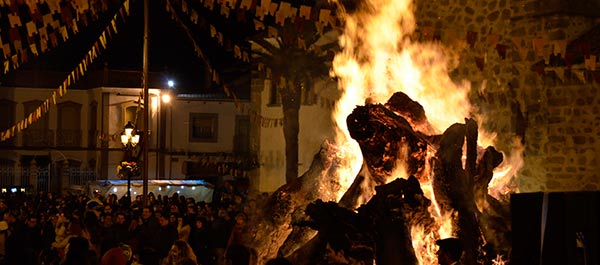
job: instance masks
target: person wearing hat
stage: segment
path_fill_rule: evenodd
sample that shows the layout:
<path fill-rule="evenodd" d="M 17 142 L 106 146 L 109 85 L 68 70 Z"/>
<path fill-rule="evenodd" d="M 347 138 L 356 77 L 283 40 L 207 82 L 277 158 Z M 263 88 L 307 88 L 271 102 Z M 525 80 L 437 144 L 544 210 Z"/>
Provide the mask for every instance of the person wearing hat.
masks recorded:
<path fill-rule="evenodd" d="M 459 265 L 460 263 L 459 261 L 462 255 L 463 251 L 463 245 L 460 239 L 456 238 L 445 238 L 447 239 L 442 239 L 435 241 L 439 248 L 437 252 L 438 262 L 439 265 Z"/>

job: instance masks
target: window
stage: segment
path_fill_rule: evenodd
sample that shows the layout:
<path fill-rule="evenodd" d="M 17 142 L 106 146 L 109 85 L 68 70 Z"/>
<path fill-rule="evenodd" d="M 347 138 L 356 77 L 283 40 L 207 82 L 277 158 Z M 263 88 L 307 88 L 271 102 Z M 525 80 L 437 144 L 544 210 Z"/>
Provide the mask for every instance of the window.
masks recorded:
<path fill-rule="evenodd" d="M 143 116 L 144 111 L 143 106 L 139 105 L 137 101 L 129 101 L 121 103 L 122 113 L 122 125 L 119 127 L 124 127 L 127 122 L 131 121 L 138 130 L 142 130 L 145 128 L 143 121 L 144 121 Z"/>
<path fill-rule="evenodd" d="M 236 118 L 235 130 L 234 145 L 234 151 L 239 154 L 249 153 L 250 149 L 250 117 L 247 115 L 237 115 Z"/>
<path fill-rule="evenodd" d="M 276 85 L 274 81 L 270 80 L 272 81 L 269 81 L 269 97 L 268 104 L 269 106 L 273 106 L 280 105 L 281 103 L 281 98 L 279 94 L 279 92 Z"/>
<path fill-rule="evenodd" d="M 0 113 L 3 113 L 0 116 L 0 131 L 6 130 L 12 127 L 15 123 L 16 103 L 12 101 L 4 99 L 0 99 Z M 0 146 L 13 146 L 15 142 L 13 137 L 1 142 L 0 141 Z"/>
<path fill-rule="evenodd" d="M 189 138 L 190 142 L 217 142 L 218 128 L 218 114 L 210 113 L 190 113 L 190 117 Z"/>
<path fill-rule="evenodd" d="M 61 103 L 57 104 L 58 114 L 57 143 L 59 146 L 72 147 L 77 147 L 81 145 L 82 134 L 81 127 L 81 104 L 76 103 L 71 101 Z"/>

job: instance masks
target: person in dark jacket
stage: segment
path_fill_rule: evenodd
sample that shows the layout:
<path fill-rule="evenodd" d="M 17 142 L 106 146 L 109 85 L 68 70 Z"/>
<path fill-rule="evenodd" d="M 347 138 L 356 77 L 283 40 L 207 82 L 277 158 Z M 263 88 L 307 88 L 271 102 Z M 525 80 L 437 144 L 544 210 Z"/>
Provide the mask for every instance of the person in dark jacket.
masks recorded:
<path fill-rule="evenodd" d="M 153 254 L 155 261 L 147 260 L 144 263 L 141 259 L 143 265 L 152 264 L 156 264 L 155 262 L 159 261 L 167 257 L 171 248 L 173 244 L 178 238 L 176 227 L 169 224 L 168 217 L 162 216 L 158 219 L 160 224 L 159 228 L 154 231 L 148 245 L 150 249 L 156 253 Z"/>
<path fill-rule="evenodd" d="M 67 245 L 65 258 L 61 265 L 96 265 L 97 257 L 94 252 L 90 250 L 90 245 L 88 239 L 82 237 L 76 236 L 70 238 Z"/>
<path fill-rule="evenodd" d="M 195 254 L 197 258 L 198 263 L 203 264 L 209 264 L 210 258 L 210 252 L 208 243 L 210 239 L 209 231 L 207 227 L 207 221 L 201 217 L 197 217 L 194 222 L 190 234 L 188 242 Z"/>

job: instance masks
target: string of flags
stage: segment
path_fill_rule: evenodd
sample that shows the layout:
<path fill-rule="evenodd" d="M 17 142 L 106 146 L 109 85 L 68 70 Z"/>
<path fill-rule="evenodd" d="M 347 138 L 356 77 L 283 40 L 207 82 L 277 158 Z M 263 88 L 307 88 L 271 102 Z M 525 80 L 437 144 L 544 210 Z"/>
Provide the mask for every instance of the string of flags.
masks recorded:
<path fill-rule="evenodd" d="M 0 141 L 4 141 L 12 137 L 26 129 L 32 124 L 48 113 L 48 112 L 52 106 L 57 104 L 57 96 L 62 98 L 67 92 L 67 88 L 71 86 L 82 78 L 88 69 L 88 65 L 92 63 L 99 55 L 101 51 L 107 48 L 108 41 L 113 35 L 117 33 L 117 22 L 119 19 L 124 22 L 125 16 L 129 15 L 129 0 L 125 0 L 122 6 L 116 13 L 89 50 L 80 62 L 69 74 L 56 90 L 52 92 L 51 96 L 45 100 L 32 112 L 25 116 L 26 117 L 15 124 L 4 131 L 0 132 Z"/>
<path fill-rule="evenodd" d="M 484 71 L 488 56 L 482 55 L 487 53 L 488 48 L 495 49 L 498 57 L 502 60 L 506 59 L 511 50 L 520 60 L 525 61 L 533 55 L 536 58 L 543 60 L 543 66 L 531 68 L 539 74 L 543 75 L 548 72 L 554 72 L 560 80 L 564 80 L 565 76 L 565 72 L 570 72 L 584 83 L 591 77 L 600 84 L 600 72 L 597 71 L 600 67 L 598 60 L 599 54 L 593 54 L 591 47 L 591 43 L 584 41 L 577 42 L 570 50 L 567 50 L 568 43 L 567 39 L 549 40 L 538 36 L 527 37 L 517 36 L 505 37 L 495 33 L 481 34 L 480 32 L 466 31 L 464 37 L 459 36 L 453 36 L 461 33 L 452 32 L 449 29 L 445 34 L 450 35 L 446 38 L 465 38 L 467 44 L 476 55 L 472 58 L 479 71 Z M 420 36 L 421 40 L 430 41 L 439 38 L 435 31 L 442 31 L 430 26 L 420 28 Z M 579 55 L 585 59 L 581 64 L 575 65 L 575 58 Z"/>
<path fill-rule="evenodd" d="M 7 22 L 8 26 L 6 31 L 0 33 L 0 47 L 3 57 L 3 73 L 5 74 L 12 70 L 16 69 L 28 61 L 30 57 L 39 55 L 56 47 L 78 33 L 80 28 L 86 27 L 97 19 L 110 8 L 106 1 L 98 0 L 83 1 L 79 0 L 68 0 L 64 1 L 54 0 L 44 1 L 0 1 L 0 14 Z M 121 9 L 121 16 L 130 9 L 126 0 L 127 6 Z"/>
<path fill-rule="evenodd" d="M 181 26 L 185 31 L 188 37 L 191 41 L 194 48 L 195 53 L 200 59 L 204 61 L 207 66 L 208 70 L 211 74 L 212 81 L 222 86 L 226 95 L 232 98 L 235 106 L 238 111 L 242 112 L 242 105 L 237 96 L 229 87 L 228 85 L 223 82 L 220 74 L 214 69 L 209 61 L 202 51 L 197 42 L 193 36 L 190 30 L 180 18 L 178 14 L 174 10 L 170 2 L 171 1 L 166 1 L 167 7 L 167 11 L 171 12 L 171 18 Z"/>
<path fill-rule="evenodd" d="M 269 37 L 279 37 L 281 33 L 278 27 L 283 26 L 287 23 L 293 23 L 297 29 L 301 29 L 305 27 L 305 23 L 313 23 L 320 34 L 323 34 L 328 28 L 337 28 L 341 24 L 330 9 L 322 8 L 316 8 L 304 5 L 297 7 L 292 6 L 292 4 L 285 2 L 272 2 L 269 0 L 257 1 L 235 0 L 202 0 L 199 6 L 228 19 L 233 11 L 237 12 L 239 20 L 246 19 L 246 12 L 252 12 L 254 29 L 258 32 L 262 30 L 266 32 Z M 215 24 L 208 21 L 205 17 L 200 15 L 200 11 L 195 9 L 193 4 L 187 2 L 187 0 L 175 1 L 182 13 L 186 14 L 188 21 L 200 27 L 205 31 L 209 32 L 211 38 L 215 39 L 217 43 L 228 51 L 232 51 L 235 58 L 249 62 L 249 51 L 243 47 L 248 46 L 238 43 L 221 30 Z M 301 36 L 293 36 L 299 48 L 308 49 L 306 42 Z M 265 21 L 266 14 L 275 18 L 275 25 Z M 173 5 L 168 3 L 167 10 L 171 9 Z"/>
<path fill-rule="evenodd" d="M 203 53 L 189 29 L 179 16 L 170 1 L 166 1 L 166 10 L 171 13 L 171 18 L 177 22 L 185 31 L 191 41 L 197 56 L 203 60 L 207 65 L 212 77 L 212 81 L 222 85 L 227 96 L 233 98 L 236 109 L 240 112 L 246 112 L 251 116 L 253 121 L 261 125 L 261 127 L 270 128 L 283 126 L 283 118 L 272 118 L 262 116 L 259 111 L 253 110 L 240 103 L 239 100 L 233 91 L 227 85 L 222 83 L 221 78 L 217 71 L 215 71 L 206 57 Z M 184 13 L 190 15 L 189 21 L 195 24 L 207 24 L 205 23 L 198 23 L 198 19 L 203 19 L 198 17 L 197 13 L 187 4 L 186 0 L 181 0 L 180 10 Z M 233 45 L 234 58 L 241 59 L 246 62 L 249 62 L 249 56 L 247 51 L 243 50 L 237 45 Z M 224 34 L 219 31 L 216 26 L 210 24 L 210 37 L 217 39 L 219 44 L 223 45 Z M 332 109 L 335 105 L 335 101 L 324 97 L 319 97 L 320 107 Z M 269 69 L 263 65 L 259 65 L 259 71 L 266 71 L 267 78 L 272 78 Z M 286 83 L 284 78 L 280 76 L 280 83 Z"/>

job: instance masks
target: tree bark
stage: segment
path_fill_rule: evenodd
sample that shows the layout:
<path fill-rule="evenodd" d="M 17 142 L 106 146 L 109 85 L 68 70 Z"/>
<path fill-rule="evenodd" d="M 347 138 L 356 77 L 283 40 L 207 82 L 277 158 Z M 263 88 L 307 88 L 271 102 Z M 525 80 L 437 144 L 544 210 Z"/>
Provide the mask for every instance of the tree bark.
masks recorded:
<path fill-rule="evenodd" d="M 283 128 L 285 143 L 285 150 L 286 172 L 285 170 L 286 183 L 290 183 L 294 179 L 298 178 L 298 156 L 299 148 L 298 144 L 299 124 L 299 114 L 301 103 L 301 87 L 296 86 L 291 88 L 289 87 L 284 88 L 281 92 L 283 115 Z"/>

